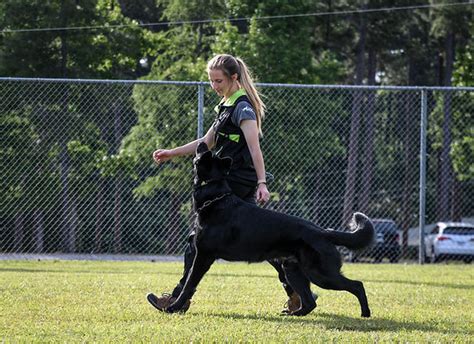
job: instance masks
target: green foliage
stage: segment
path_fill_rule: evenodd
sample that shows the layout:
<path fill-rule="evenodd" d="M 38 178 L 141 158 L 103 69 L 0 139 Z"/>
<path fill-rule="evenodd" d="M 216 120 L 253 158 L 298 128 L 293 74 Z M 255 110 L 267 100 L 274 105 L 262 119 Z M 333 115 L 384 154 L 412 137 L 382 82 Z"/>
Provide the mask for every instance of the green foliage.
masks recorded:
<path fill-rule="evenodd" d="M 167 163 L 159 170 L 152 160 L 152 152 L 159 148 L 173 148 L 193 140 L 196 134 L 197 106 L 195 100 L 196 87 L 192 86 L 188 87 L 180 87 L 173 85 L 165 85 L 153 87 L 148 87 L 137 85 L 134 90 L 135 109 L 138 114 L 138 123 L 130 131 L 123 141 L 120 153 L 120 157 L 126 156 L 134 158 L 128 160 L 136 171 L 140 171 L 141 175 L 145 177 L 144 185 L 136 190 L 137 195 L 150 195 L 151 190 L 150 181 L 156 181 L 156 186 L 161 189 L 176 190 L 179 180 L 189 179 L 190 162 L 180 159 Z M 148 180 L 148 178 L 159 172 L 159 176 Z"/>
<path fill-rule="evenodd" d="M 453 85 L 461 87 L 472 87 L 474 84 L 474 45 L 471 44 L 466 50 L 459 54 L 457 59 L 453 73 Z"/>
<path fill-rule="evenodd" d="M 256 2 L 248 0 L 138 0 L 53 0 L 40 3 L 35 0 L 5 0 L 0 2 L 0 27 L 6 29 L 24 29 L 54 27 L 106 27 L 83 30 L 58 30 L 35 32 L 5 32 L 0 35 L 0 76 L 168 80 L 207 80 L 206 63 L 215 53 L 227 53 L 243 57 L 259 82 L 337 84 L 352 83 L 356 58 L 356 45 L 360 37 L 360 14 L 266 19 L 262 17 L 322 12 L 352 11 L 364 5 L 345 0 L 317 2 L 306 0 L 267 0 Z M 196 138 L 197 90 L 195 86 L 134 85 L 92 86 L 82 83 L 73 85 L 52 84 L 35 84 L 18 92 L 13 85 L 1 90 L 2 99 L 10 99 L 7 109 L 1 101 L 0 117 L 2 142 L 0 170 L 4 176 L 0 194 L 5 201 L 1 207 L 23 212 L 38 208 L 53 212 L 58 209 L 66 179 L 70 184 L 70 195 L 76 202 L 94 202 L 103 188 L 108 196 L 116 184 L 124 187 L 124 207 L 136 207 L 134 221 L 155 219 L 147 210 L 156 199 L 164 199 L 156 227 L 166 227 L 164 219 L 168 211 L 178 213 L 182 223 L 186 222 L 186 211 L 177 201 L 189 200 L 189 187 L 182 191 L 182 180 L 191 180 L 190 159 L 179 158 L 156 167 L 150 154 L 156 149 L 177 147 Z M 288 91 L 286 100 L 279 92 L 269 88 L 262 90 L 269 109 L 262 144 L 267 167 L 276 175 L 275 189 L 282 190 L 275 197 L 281 204 L 340 194 L 331 176 L 323 183 L 334 185 L 313 196 L 304 184 L 316 187 L 318 174 L 345 175 L 349 128 L 351 96 L 304 90 L 297 96 Z M 474 69 L 472 44 L 473 20 L 467 6 L 450 6 L 440 9 L 368 13 L 364 78 L 367 73 L 368 51 L 376 54 L 376 71 L 381 83 L 393 85 L 431 85 L 440 83 L 445 65 L 444 42 L 449 31 L 455 34 L 453 86 L 473 86 Z M 378 96 L 380 105 L 375 116 L 378 130 L 375 137 L 376 183 L 394 179 L 401 185 L 410 179 L 394 167 L 406 158 L 403 153 L 415 145 L 402 137 L 418 125 L 404 126 L 406 112 L 419 114 L 419 109 L 409 109 L 382 92 Z M 451 156 L 456 177 L 463 181 L 472 180 L 472 91 L 453 96 Z M 429 170 L 437 170 L 436 157 L 442 148 L 443 98 L 439 93 L 430 97 Z M 400 215 L 403 199 L 384 188 L 374 207 L 378 214 Z M 145 27 L 138 24 L 160 21 L 185 21 L 234 18 L 247 16 L 250 20 Z M 392 7 L 393 1 L 371 0 L 365 2 L 368 8 Z M 305 150 L 301 144 L 301 136 L 318 146 L 319 150 Z M 204 104 L 212 104 L 219 100 L 207 87 Z M 207 129 L 214 114 L 210 106 L 205 111 Z M 303 215 L 311 214 L 314 205 L 305 200 Z M 44 193 L 35 193 L 34 185 L 49 185 Z M 430 173 L 428 185 L 436 185 L 438 176 Z M 412 5 L 426 5 L 434 1 L 417 0 Z M 321 118 L 318 111 L 331 115 Z M 62 173 L 67 173 L 69 178 L 61 180 Z M 148 228 L 140 233 L 146 238 Z M 142 58 L 149 66 L 139 64 Z"/>
<path fill-rule="evenodd" d="M 271 16 L 344 11 L 352 11 L 362 6 L 344 0 L 316 2 L 305 0 L 292 1 L 267 0 L 256 3 L 248 0 L 217 0 L 195 1 L 171 0 L 141 0 L 137 2 L 112 0 L 53 0 L 38 6 L 34 0 L 4 0 L 0 5 L 0 27 L 7 29 L 24 29 L 54 27 L 106 27 L 103 29 L 4 33 L 0 39 L 0 74 L 11 76 L 105 78 L 136 78 L 150 72 L 149 67 L 141 67 L 138 60 L 145 58 L 154 65 L 148 78 L 182 80 L 205 80 L 204 64 L 215 53 L 227 52 L 243 57 L 249 64 L 261 82 L 306 83 L 346 83 L 351 80 L 355 58 L 355 46 L 359 33 L 360 14 L 267 19 L 261 17 Z M 374 48 L 378 56 L 378 70 L 385 73 L 384 83 L 399 84 L 410 82 L 427 85 L 436 82 L 433 70 L 436 64 L 430 51 L 438 48 L 449 30 L 457 36 L 456 49 L 462 51 L 472 39 L 472 13 L 463 6 L 448 6 L 443 8 L 367 13 L 367 51 Z M 206 23 L 150 27 L 153 31 L 139 25 L 139 21 L 186 21 L 230 18 L 251 17 L 250 21 Z M 367 8 L 385 8 L 393 5 L 391 1 L 383 0 L 366 1 Z M 426 5 L 434 1 L 418 0 L 413 5 Z M 147 12 L 140 14 L 140 8 Z"/>
<path fill-rule="evenodd" d="M 457 175 L 457 178 L 461 181 L 474 180 L 474 164 L 471 162 L 474 161 L 474 127 L 471 127 L 469 131 L 466 136 L 461 139 L 454 142 L 452 148 L 453 167 Z"/>
<path fill-rule="evenodd" d="M 194 52 L 190 47 L 197 47 L 198 43 L 198 36 L 191 26 L 185 25 L 183 27 L 175 28 L 165 32 L 157 34 L 160 48 L 152 66 L 151 72 L 147 75 L 145 79 L 152 80 L 172 80 L 176 81 L 203 80 L 207 79 L 206 69 L 205 68 L 207 60 Z M 205 45 L 208 39 L 201 43 Z"/>
<path fill-rule="evenodd" d="M 346 72 L 345 68 L 344 63 L 338 60 L 334 53 L 327 50 L 325 50 L 316 58 L 312 59 L 313 77 L 314 78 L 313 82 L 317 84 L 335 84 L 343 83 L 346 78 Z"/>
<path fill-rule="evenodd" d="M 462 181 L 473 179 L 472 171 L 473 151 L 472 142 L 471 138 L 474 131 L 473 124 L 473 110 L 474 99 L 469 92 L 458 92 L 460 93 L 450 95 L 453 104 L 459 104 L 452 113 L 452 119 L 453 125 L 451 129 L 452 141 L 450 153 L 454 170 L 458 179 Z M 434 157 L 441 151 L 443 142 L 444 104 L 449 92 L 444 92 L 434 95 L 437 104 L 431 115 L 431 124 L 428 130 Z"/>
<path fill-rule="evenodd" d="M 161 4 L 165 7 L 164 16 L 168 19 L 172 21 L 189 20 L 187 21 L 219 18 L 226 14 L 226 10 L 225 1 L 221 0 L 157 0 L 157 4 Z"/>
<path fill-rule="evenodd" d="M 472 26 L 473 13 L 468 8 L 461 6 L 448 6 L 444 7 L 435 7 L 430 11 L 431 33 L 435 38 L 440 39 L 444 38 L 448 33 L 452 32 L 464 36 L 469 35 L 469 26 Z M 451 1 L 445 0 L 440 1 L 438 0 L 430 0 L 430 3 L 438 5 L 451 3 Z"/>
<path fill-rule="evenodd" d="M 137 22 L 123 16 L 116 0 L 87 0 L 79 2 L 72 0 L 53 0 L 38 6 L 34 1 L 26 0 L 15 1 L 7 0 L 3 5 L 4 12 L 0 11 L 0 26 L 9 29 L 21 29 L 55 27 L 70 27 L 127 25 L 127 27 L 91 30 L 23 32 L 5 33 L 0 48 L 0 74 L 12 76 L 54 77 L 105 78 L 136 78 L 138 61 L 147 51 L 146 41 L 150 38 L 147 30 L 140 28 Z"/>
<path fill-rule="evenodd" d="M 31 127 L 31 122 L 20 113 L 13 111 L 4 113 L 0 117 L 0 140 L 2 143 L 0 150 L 0 171 L 2 176 L 2 181 L 0 184 L 0 193 L 2 200 L 0 210 L 5 211 L 5 205 L 7 208 L 13 204 L 19 204 L 26 200 L 28 205 L 27 197 L 29 193 L 28 186 L 30 184 L 26 172 L 34 167 L 38 162 L 36 155 L 36 142 L 38 139 Z M 12 166 L 18 167 L 12 170 Z"/>
<path fill-rule="evenodd" d="M 312 62 L 310 50 L 311 41 L 309 39 L 313 22 L 312 18 L 294 18 L 270 21 L 257 19 L 257 17 L 271 16 L 283 13 L 288 14 L 297 14 L 307 12 L 310 8 L 310 2 L 304 0 L 294 1 L 278 1 L 271 0 L 260 2 L 255 6 L 247 32 L 240 33 L 236 26 L 228 24 L 218 25 L 219 35 L 213 47 L 213 53 L 230 53 L 243 58 L 248 64 L 260 82 L 307 83 L 312 81 Z M 249 6 L 239 6 L 237 2 L 231 2 L 229 11 L 239 17 L 248 15 Z M 295 42 L 298 42 L 298 48 L 294 47 Z"/>

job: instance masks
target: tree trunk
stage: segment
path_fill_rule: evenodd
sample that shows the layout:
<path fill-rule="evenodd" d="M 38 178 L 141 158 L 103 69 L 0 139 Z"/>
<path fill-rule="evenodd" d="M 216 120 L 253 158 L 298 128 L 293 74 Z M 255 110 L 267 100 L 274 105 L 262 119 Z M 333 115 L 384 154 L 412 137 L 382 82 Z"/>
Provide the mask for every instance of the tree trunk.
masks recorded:
<path fill-rule="evenodd" d="M 122 236 L 122 205 L 121 182 L 121 178 L 119 175 L 115 181 L 114 190 L 115 188 L 114 195 L 114 237 L 114 253 L 120 253 L 122 248 L 121 236 Z"/>
<path fill-rule="evenodd" d="M 104 198 L 103 195 L 106 191 L 105 182 L 100 176 L 98 171 L 96 174 L 96 182 L 98 186 L 98 189 L 96 193 L 95 206 L 95 219 L 94 242 L 94 253 L 100 253 L 102 248 L 101 246 L 103 226 L 104 226 L 104 210 L 103 203 Z"/>
<path fill-rule="evenodd" d="M 368 96 L 366 110 L 364 114 L 365 123 L 364 150 L 363 165 L 361 175 L 362 190 L 359 205 L 360 211 L 369 213 L 372 184 L 375 159 L 374 158 L 374 149 L 375 129 L 374 131 L 375 111 L 376 104 L 375 101 L 375 91 L 370 90 Z M 375 85 L 376 65 L 376 52 L 372 47 L 368 54 L 368 81 L 369 85 Z"/>
<path fill-rule="evenodd" d="M 122 216 L 122 182 L 123 178 L 122 171 L 119 171 L 114 181 L 114 238 L 114 253 L 120 253 L 122 249 Z M 121 117 L 120 108 L 118 104 L 114 104 L 114 128 L 115 146 L 115 150 L 118 154 L 122 139 L 122 121 Z"/>
<path fill-rule="evenodd" d="M 413 166 L 416 166 L 417 160 L 414 159 L 414 156 L 418 158 L 418 154 L 413 154 L 413 149 L 417 145 L 413 142 L 413 138 L 416 137 L 416 133 L 413 129 L 417 127 L 413 126 L 412 114 L 413 116 L 412 104 L 417 101 L 415 98 L 419 93 L 410 93 L 401 106 L 404 110 L 404 132 L 402 137 L 404 154 L 403 163 L 403 183 L 401 207 L 401 211 L 402 215 L 400 224 L 402 229 L 402 254 L 405 254 L 408 247 L 408 231 L 410 227 L 412 218 L 411 207 L 411 196 L 413 189 L 413 183 L 416 179 Z"/>
<path fill-rule="evenodd" d="M 462 221 L 462 205 L 463 191 L 462 182 L 456 179 L 454 179 L 453 184 L 452 201 L 451 214 L 451 218 L 453 221 L 460 222 Z"/>
<path fill-rule="evenodd" d="M 444 98 L 444 107 L 443 138 L 441 157 L 440 194 L 438 195 L 439 207 L 439 219 L 444 220 L 449 220 L 449 214 L 453 175 L 450 154 L 452 139 L 451 131 L 452 107 L 452 91 L 447 91 L 443 94 Z M 446 35 L 446 43 L 445 47 L 446 57 L 446 63 L 444 77 L 444 86 L 451 86 L 451 82 L 454 59 L 454 34 L 451 32 Z"/>
<path fill-rule="evenodd" d="M 196 56 L 198 56 L 201 54 L 202 48 L 203 30 L 203 26 L 202 24 L 198 24 L 198 29 L 197 27 L 198 34 L 198 38 L 196 46 Z"/>
<path fill-rule="evenodd" d="M 346 177 L 342 225 L 346 224 L 351 218 L 355 201 L 354 199 L 355 195 L 357 174 L 358 150 L 359 139 L 360 115 L 363 93 L 360 91 L 354 90 L 353 94 L 351 123 L 348 153 L 348 165 Z M 355 83 L 358 85 L 362 84 L 365 64 L 365 50 L 366 34 L 367 28 L 365 15 L 360 13 L 359 32 L 359 40 L 357 46 L 356 74 Z M 367 7 L 365 4 L 362 9 Z"/>
<path fill-rule="evenodd" d="M 62 221 L 62 234 L 61 238 L 62 244 L 62 249 L 66 252 L 74 251 L 74 244 L 69 240 L 71 227 L 70 219 L 71 220 L 70 208 L 71 198 L 70 200 L 69 179 L 70 162 L 69 156 L 67 150 L 65 139 L 61 138 L 60 166 L 61 192 Z M 62 116 L 66 116 L 66 113 L 63 112 Z M 63 109 L 67 108 L 63 104 Z"/>
<path fill-rule="evenodd" d="M 402 135 L 404 153 L 403 166 L 403 186 L 401 206 L 401 211 L 402 215 L 401 219 L 402 239 L 402 255 L 405 255 L 408 248 L 408 231 L 411 225 L 411 220 L 412 216 L 411 209 L 411 203 L 412 183 L 416 180 L 415 177 L 413 167 L 416 163 L 413 157 L 418 155 L 412 154 L 413 147 L 416 147 L 413 140 L 416 134 L 413 129 L 412 112 L 413 114 L 412 105 L 417 101 L 414 97 L 418 95 L 409 93 L 408 101 L 405 101 L 402 105 L 404 108 L 404 125 L 405 125 L 403 137 Z M 418 74 L 418 69 L 416 66 L 416 60 L 413 54 L 408 57 L 408 84 L 413 85 L 417 84 Z"/>
<path fill-rule="evenodd" d="M 36 210 L 34 213 L 34 231 L 35 249 L 35 253 L 42 253 L 44 249 L 44 215 L 42 210 Z"/>
<path fill-rule="evenodd" d="M 74 235 L 71 236 L 71 229 L 72 231 L 71 221 L 73 216 L 70 214 L 71 204 L 69 184 L 70 158 L 67 151 L 67 137 L 68 102 L 69 90 L 66 84 L 62 100 L 60 117 L 61 115 L 60 128 L 61 132 L 59 133 L 61 150 L 60 155 L 60 174 L 62 189 L 62 248 L 68 252 L 74 252 L 75 248 Z M 67 58 L 68 54 L 67 39 L 67 34 L 64 29 L 60 34 L 61 60 L 61 74 L 63 78 L 67 78 Z M 61 12 L 60 14 L 63 27 L 67 27 L 67 17 L 65 13 L 65 1 L 61 0 Z"/>
<path fill-rule="evenodd" d="M 24 234 L 24 213 L 18 213 L 15 215 L 14 222 L 14 242 L 13 249 L 14 253 L 17 253 L 21 252 L 23 246 Z"/>
<path fill-rule="evenodd" d="M 331 22 L 331 17 L 333 17 L 329 15 L 324 17 L 325 19 L 325 36 L 324 43 L 325 47 L 323 47 L 327 50 L 330 49 L 330 42 Z M 332 10 L 332 0 L 327 0 L 326 2 L 328 7 L 327 10 L 327 12 L 331 12 Z"/>
<path fill-rule="evenodd" d="M 313 200 L 314 200 L 312 209 L 311 210 L 313 215 L 310 217 L 310 221 L 314 222 L 315 223 L 319 223 L 319 219 L 321 210 L 321 192 L 320 187 L 322 182 L 321 173 L 321 169 L 316 169 L 313 174 L 313 181 L 314 185 Z"/>
<path fill-rule="evenodd" d="M 70 204 L 70 208 L 69 212 L 70 216 L 69 230 L 68 237 L 69 248 L 69 252 L 76 252 L 76 236 L 78 225 L 78 218 L 77 203 L 74 198 L 71 197 Z"/>
<path fill-rule="evenodd" d="M 102 238 L 104 229 L 104 225 L 106 216 L 105 211 L 109 208 L 104 209 L 104 199 L 108 199 L 110 194 L 108 179 L 102 176 L 99 171 L 96 171 L 94 175 L 95 183 L 97 190 L 95 193 L 95 202 L 94 245 L 94 252 L 98 253 L 102 253 Z M 115 153 L 116 145 L 115 140 L 111 143 L 109 132 L 108 120 L 99 120 L 97 124 L 100 129 L 100 139 L 107 144 L 108 148 L 107 154 L 111 155 Z"/>

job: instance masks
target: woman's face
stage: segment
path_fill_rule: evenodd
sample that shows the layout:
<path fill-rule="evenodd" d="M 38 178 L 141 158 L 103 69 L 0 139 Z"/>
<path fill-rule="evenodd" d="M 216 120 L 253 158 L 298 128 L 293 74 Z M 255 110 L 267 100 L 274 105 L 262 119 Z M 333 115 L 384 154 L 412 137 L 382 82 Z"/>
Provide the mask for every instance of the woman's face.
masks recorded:
<path fill-rule="evenodd" d="M 233 88 L 235 88 L 235 80 L 226 76 L 223 71 L 218 69 L 209 70 L 208 75 L 211 86 L 214 90 L 219 96 L 226 97 L 230 96 L 233 92 Z"/>

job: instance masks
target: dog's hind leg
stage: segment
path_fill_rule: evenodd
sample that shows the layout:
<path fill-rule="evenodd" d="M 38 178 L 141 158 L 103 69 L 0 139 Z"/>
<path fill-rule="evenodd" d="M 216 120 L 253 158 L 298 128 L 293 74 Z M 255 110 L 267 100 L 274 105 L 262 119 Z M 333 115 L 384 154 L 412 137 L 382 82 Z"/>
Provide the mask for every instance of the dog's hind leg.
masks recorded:
<path fill-rule="evenodd" d="M 214 256 L 203 254 L 198 252 L 195 257 L 192 267 L 189 273 L 183 288 L 180 294 L 175 302 L 168 307 L 165 311 L 169 313 L 179 312 L 185 304 L 187 300 L 191 299 L 195 291 L 197 286 L 206 272 L 207 272 L 215 260 Z"/>
<path fill-rule="evenodd" d="M 324 272 L 318 269 L 305 269 L 305 272 L 311 281 L 313 283 L 325 289 L 338 290 L 344 290 L 349 292 L 357 297 L 360 304 L 362 317 L 370 317 L 371 313 L 369 308 L 366 294 L 365 289 L 362 282 L 355 280 L 351 280 L 342 275 L 339 271 Z"/>
<path fill-rule="evenodd" d="M 310 288 L 310 282 L 306 276 L 304 275 L 297 262 L 289 260 L 285 260 L 283 263 L 283 267 L 287 280 L 296 293 L 300 296 L 301 302 L 301 307 L 297 310 L 287 314 L 290 315 L 303 316 L 311 312 L 316 307 L 316 303 L 313 295 Z"/>
<path fill-rule="evenodd" d="M 344 290 L 349 292 L 356 296 L 360 304 L 362 317 L 370 317 L 371 313 L 369 308 L 365 289 L 362 282 L 346 278 L 340 271 L 342 263 L 339 253 L 334 246 L 320 246 L 325 248 L 324 254 L 307 247 L 300 250 L 299 260 L 300 266 L 304 273 L 311 282 L 325 289 L 338 290 Z"/>

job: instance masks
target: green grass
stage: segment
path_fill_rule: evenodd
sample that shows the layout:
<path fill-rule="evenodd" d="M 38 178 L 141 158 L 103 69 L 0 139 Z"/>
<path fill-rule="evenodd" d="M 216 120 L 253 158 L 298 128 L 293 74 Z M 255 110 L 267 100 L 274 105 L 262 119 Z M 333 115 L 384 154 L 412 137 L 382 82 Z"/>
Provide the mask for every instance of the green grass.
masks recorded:
<path fill-rule="evenodd" d="M 336 342 L 344 343 L 389 342 L 474 342 L 474 267 L 470 265 L 448 264 L 422 266 L 414 265 L 380 265 L 348 264 L 343 267 L 346 277 L 364 281 L 373 316 L 369 319 L 361 319 L 359 305 L 355 297 L 345 292 L 331 291 L 313 288 L 319 295 L 318 308 L 306 317 L 286 317 L 278 315 L 286 298 L 273 269 L 267 264 L 218 263 L 213 266 L 200 285 L 188 313 L 168 315 L 157 311 L 146 302 L 145 295 L 150 291 L 157 293 L 171 290 L 180 277 L 182 270 L 182 263 L 58 261 L 0 261 L 0 342 L 239 342 Z"/>

